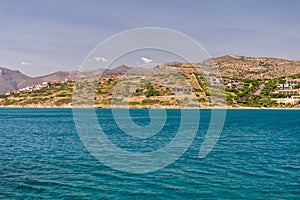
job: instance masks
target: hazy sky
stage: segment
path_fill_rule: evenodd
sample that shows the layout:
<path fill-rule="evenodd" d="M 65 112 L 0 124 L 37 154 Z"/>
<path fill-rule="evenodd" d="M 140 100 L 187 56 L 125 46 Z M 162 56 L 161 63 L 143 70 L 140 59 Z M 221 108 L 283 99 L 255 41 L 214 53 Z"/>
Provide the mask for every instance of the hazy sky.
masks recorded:
<path fill-rule="evenodd" d="M 76 70 L 88 53 L 98 44 L 110 36 L 129 29 L 148 26 L 170 28 L 184 33 L 198 41 L 208 52 L 212 57 L 230 54 L 253 56 L 276 57 L 300 60 L 300 1 L 284 0 L 209 0 L 205 1 L 189 0 L 124 0 L 120 1 L 108 0 L 104 1 L 76 0 L 29 0 L 25 1 L 7 0 L 0 0 L 0 66 L 19 70 L 28 75 L 34 76 L 42 75 L 60 70 Z"/>

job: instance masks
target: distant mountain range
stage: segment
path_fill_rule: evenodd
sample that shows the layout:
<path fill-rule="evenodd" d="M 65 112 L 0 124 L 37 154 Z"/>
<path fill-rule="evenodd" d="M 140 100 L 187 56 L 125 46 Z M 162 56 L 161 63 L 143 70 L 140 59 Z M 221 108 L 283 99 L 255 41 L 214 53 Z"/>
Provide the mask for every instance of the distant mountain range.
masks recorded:
<path fill-rule="evenodd" d="M 70 80 L 75 79 L 77 72 L 75 71 L 68 72 L 64 71 L 61 71 L 47 75 L 38 77 L 32 77 L 25 75 L 19 71 L 15 70 L 11 70 L 6 68 L 0 68 L 0 94 L 3 93 L 7 93 L 5 92 L 17 90 L 24 87 L 40 83 L 46 82 L 50 82 L 54 80 L 58 80 L 59 81 L 67 79 L 71 79 Z"/>
<path fill-rule="evenodd" d="M 240 79 L 264 79 L 280 77 L 287 76 L 300 73 L 300 61 L 293 61 L 275 58 L 257 58 L 242 56 L 229 55 L 211 59 L 218 67 L 223 77 L 229 77 Z M 72 80 L 78 75 L 78 71 L 59 71 L 48 75 L 37 77 L 31 77 L 24 74 L 16 70 L 12 70 L 5 68 L 0 68 L 0 94 L 5 93 L 9 91 L 13 91 L 28 86 L 44 82 L 50 82 L 55 80 L 60 81 L 67 79 Z M 115 75 L 120 75 L 126 73 L 141 74 L 147 72 L 148 69 L 136 67 L 131 67 L 124 65 L 122 65 L 116 68 L 108 70 L 94 70 L 92 74 L 103 74 L 104 76 Z M 179 66 L 182 64 L 178 62 L 170 62 L 163 65 L 173 65 L 175 64 Z"/>
<path fill-rule="evenodd" d="M 19 71 L 0 67 L 0 94 L 6 93 L 6 92 L 18 90 L 18 89 L 44 82 L 51 82 L 55 80 L 62 81 L 66 79 L 71 80 L 75 79 L 79 72 L 77 71 L 59 71 L 48 75 L 37 77 L 32 77 L 25 75 Z M 147 72 L 147 69 L 143 68 L 135 67 L 129 67 L 125 65 L 121 65 L 113 69 L 106 70 L 102 69 L 89 71 L 87 72 L 85 77 L 90 76 L 99 76 L 99 74 L 104 75 L 102 76 L 121 75 L 127 73 L 139 74 Z"/>

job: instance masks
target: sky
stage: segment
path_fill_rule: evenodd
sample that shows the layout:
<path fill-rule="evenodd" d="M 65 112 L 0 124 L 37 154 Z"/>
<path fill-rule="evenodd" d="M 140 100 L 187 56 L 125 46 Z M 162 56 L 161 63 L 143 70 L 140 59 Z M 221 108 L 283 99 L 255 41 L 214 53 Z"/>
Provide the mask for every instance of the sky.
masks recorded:
<path fill-rule="evenodd" d="M 221 56 L 229 54 L 259 57 L 275 57 L 296 60 L 300 60 L 300 1 L 294 0 L 169 0 L 75 0 L 0 0 L 0 66 L 18 70 L 30 76 L 39 76 L 62 70 L 66 71 L 77 70 L 91 50 L 106 39 L 115 34 L 131 29 L 145 27 L 161 27 L 175 30 L 185 34 L 197 41 L 213 57 Z M 142 60 L 144 63 L 151 62 L 152 58 L 145 55 Z M 99 57 L 94 59 L 107 62 Z"/>

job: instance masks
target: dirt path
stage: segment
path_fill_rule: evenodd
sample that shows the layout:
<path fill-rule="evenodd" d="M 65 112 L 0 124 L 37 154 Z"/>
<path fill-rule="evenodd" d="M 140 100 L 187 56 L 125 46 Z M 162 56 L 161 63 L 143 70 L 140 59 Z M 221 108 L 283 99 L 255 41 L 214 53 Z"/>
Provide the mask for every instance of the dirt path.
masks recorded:
<path fill-rule="evenodd" d="M 262 92 L 261 91 L 265 85 L 263 82 L 262 84 L 260 84 L 258 88 L 253 94 L 254 95 L 258 95 Z"/>

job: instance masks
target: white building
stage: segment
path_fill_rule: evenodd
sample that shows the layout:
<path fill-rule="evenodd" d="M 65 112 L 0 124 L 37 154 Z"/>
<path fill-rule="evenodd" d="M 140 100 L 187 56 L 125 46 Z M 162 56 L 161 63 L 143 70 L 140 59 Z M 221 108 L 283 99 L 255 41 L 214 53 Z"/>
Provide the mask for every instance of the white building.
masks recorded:
<path fill-rule="evenodd" d="M 300 96 L 293 96 L 290 98 L 273 98 L 270 100 L 275 101 L 280 104 L 280 103 L 287 104 L 289 103 L 293 105 L 298 104 L 299 104 L 300 100 Z"/>

